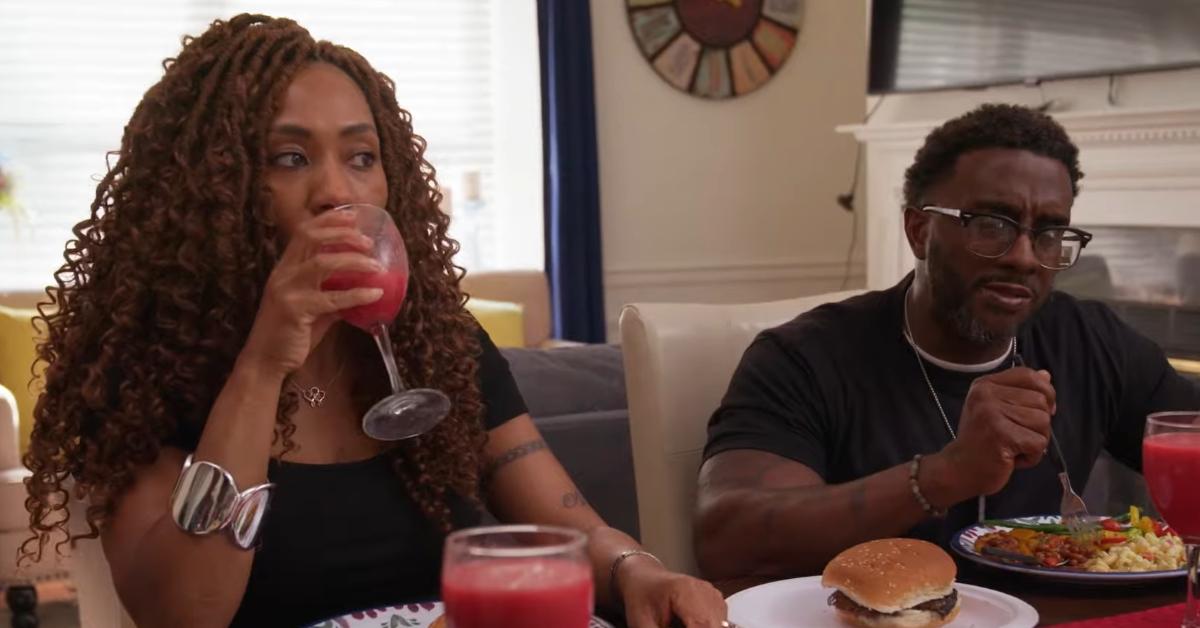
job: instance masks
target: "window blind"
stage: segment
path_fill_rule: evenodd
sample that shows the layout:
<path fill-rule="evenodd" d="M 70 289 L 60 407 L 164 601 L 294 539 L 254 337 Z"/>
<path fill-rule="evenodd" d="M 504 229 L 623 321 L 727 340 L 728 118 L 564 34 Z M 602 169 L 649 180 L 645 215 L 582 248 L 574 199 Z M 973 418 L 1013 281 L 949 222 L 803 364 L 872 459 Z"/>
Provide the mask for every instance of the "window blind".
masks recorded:
<path fill-rule="evenodd" d="M 493 193 L 496 159 L 493 54 L 495 4 L 506 0 L 364 0 L 334 3 L 311 0 L 126 0 L 119 2 L 93 2 L 86 0 L 6 0 L 0 4 L 0 163 L 14 177 L 15 197 L 26 217 L 15 220 L 0 211 L 0 292 L 40 289 L 51 282 L 72 226 L 87 216 L 98 180 L 106 171 L 105 152 L 118 148 L 123 127 L 143 93 L 162 76 L 161 60 L 177 54 L 182 36 L 200 34 L 212 20 L 247 11 L 294 18 L 316 37 L 354 48 L 396 82 L 399 104 L 413 114 L 415 131 L 428 141 L 427 159 L 436 166 L 442 184 L 455 188 L 463 179 L 478 180 L 481 198 L 488 199 Z M 470 239 L 464 242 L 464 259 L 484 268 L 495 245 L 494 224 L 505 219 L 490 212 L 478 212 Z"/>

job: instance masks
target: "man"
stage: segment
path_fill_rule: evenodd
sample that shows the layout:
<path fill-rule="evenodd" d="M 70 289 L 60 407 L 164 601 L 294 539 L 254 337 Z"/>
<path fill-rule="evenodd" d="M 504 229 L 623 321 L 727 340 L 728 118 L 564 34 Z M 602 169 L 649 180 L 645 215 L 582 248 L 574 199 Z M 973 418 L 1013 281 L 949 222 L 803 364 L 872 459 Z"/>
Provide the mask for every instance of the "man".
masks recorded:
<path fill-rule="evenodd" d="M 1081 491 L 1102 448 L 1137 470 L 1145 415 L 1156 410 L 1200 408 L 1200 390 L 1172 370 L 1160 348 L 1122 323 L 1107 307 L 1051 291 L 1055 274 L 1073 265 L 1091 235 L 1068 226 L 1079 179 L 1078 151 L 1057 122 L 1028 108 L 987 104 L 932 131 L 906 174 L 904 228 L 917 262 L 915 272 L 890 289 L 823 306 L 760 335 L 747 350 L 711 423 L 700 479 L 696 547 L 703 575 L 720 583 L 743 578 L 777 578 L 816 573 L 839 551 L 869 539 L 909 535 L 946 544 L 952 534 L 985 513 L 989 517 L 1058 513 L 1061 492 L 1049 439 L 1052 427 L 1074 486 Z"/>

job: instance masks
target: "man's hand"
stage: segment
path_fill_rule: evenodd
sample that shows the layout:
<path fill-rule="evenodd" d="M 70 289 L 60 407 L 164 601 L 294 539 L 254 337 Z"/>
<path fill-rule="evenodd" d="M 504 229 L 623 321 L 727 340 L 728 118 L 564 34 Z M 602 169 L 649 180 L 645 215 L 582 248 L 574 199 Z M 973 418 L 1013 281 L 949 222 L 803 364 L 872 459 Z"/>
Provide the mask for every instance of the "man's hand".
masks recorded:
<path fill-rule="evenodd" d="M 957 438 L 929 459 L 928 473 L 923 463 L 922 478 L 931 477 L 929 485 L 922 481 L 923 490 L 934 505 L 942 508 L 973 497 L 997 493 L 1006 485 L 1014 469 L 1032 467 L 1039 463 L 1046 450 L 1051 432 L 1051 416 L 1056 412 L 1056 395 L 1048 371 L 1034 371 L 1022 366 L 977 379 L 969 390 L 960 419 Z"/>

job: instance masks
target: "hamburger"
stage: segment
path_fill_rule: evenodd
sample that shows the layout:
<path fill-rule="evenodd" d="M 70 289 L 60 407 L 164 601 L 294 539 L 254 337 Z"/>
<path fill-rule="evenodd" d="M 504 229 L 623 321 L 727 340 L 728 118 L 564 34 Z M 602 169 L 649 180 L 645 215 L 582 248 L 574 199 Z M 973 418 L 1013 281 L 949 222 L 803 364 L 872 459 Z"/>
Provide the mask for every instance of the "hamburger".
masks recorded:
<path fill-rule="evenodd" d="M 954 585 L 957 570 L 953 559 L 937 545 L 920 540 L 893 538 L 866 542 L 847 549 L 829 562 L 822 575 L 822 587 L 838 589 L 829 597 L 829 604 L 835 608 L 840 619 L 849 625 L 872 628 L 932 628 L 952 622 L 959 612 L 959 600 Z"/>

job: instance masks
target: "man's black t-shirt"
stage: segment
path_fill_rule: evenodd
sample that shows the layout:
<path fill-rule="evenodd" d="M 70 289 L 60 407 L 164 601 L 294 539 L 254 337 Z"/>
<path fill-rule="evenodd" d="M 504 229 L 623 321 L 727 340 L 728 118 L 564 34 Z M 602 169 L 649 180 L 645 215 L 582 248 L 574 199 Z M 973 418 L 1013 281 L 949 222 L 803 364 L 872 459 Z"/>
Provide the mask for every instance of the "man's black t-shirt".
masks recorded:
<path fill-rule="evenodd" d="M 721 405 L 710 421 L 704 459 L 732 449 L 762 450 L 801 462 L 831 484 L 854 480 L 910 461 L 914 455 L 938 452 L 951 438 L 919 367 L 917 355 L 903 333 L 903 298 L 912 280 L 911 275 L 891 289 L 863 294 L 839 303 L 824 305 L 759 335 L 744 354 Z M 1018 350 L 1028 367 L 1050 371 L 1057 394 L 1057 412 L 1052 425 L 1063 451 L 1073 485 L 1081 491 L 1102 448 L 1129 466 L 1140 470 L 1142 433 L 1146 415 L 1157 410 L 1200 408 L 1200 389 L 1173 371 L 1159 347 L 1121 322 L 1108 307 L 1056 292 L 1017 332 Z M 1057 513 L 1062 490 L 1048 456 L 1035 468 L 1016 471 L 1003 491 L 986 499 L 988 518 Z M 926 361 L 927 373 L 954 429 L 972 380 L 985 374 L 946 370 Z M 956 505 L 944 519 L 928 519 L 908 534 L 947 545 L 953 533 L 976 520 L 978 503 L 972 500 Z M 1010 368 L 1009 360 L 995 370 Z"/>

